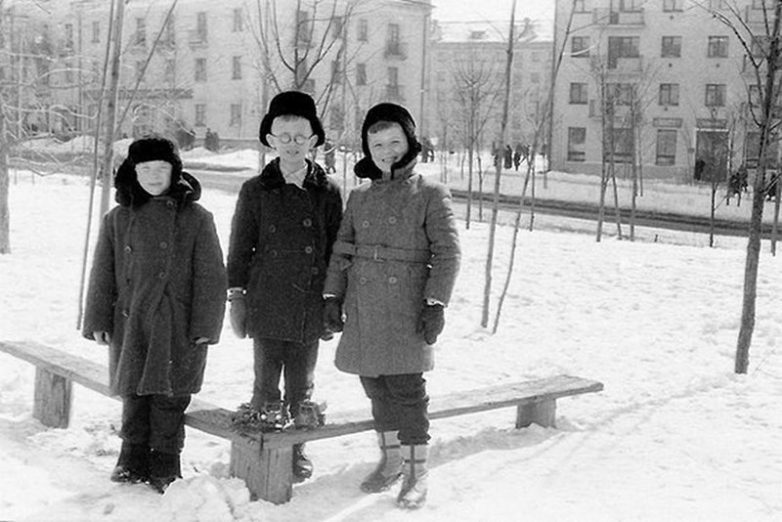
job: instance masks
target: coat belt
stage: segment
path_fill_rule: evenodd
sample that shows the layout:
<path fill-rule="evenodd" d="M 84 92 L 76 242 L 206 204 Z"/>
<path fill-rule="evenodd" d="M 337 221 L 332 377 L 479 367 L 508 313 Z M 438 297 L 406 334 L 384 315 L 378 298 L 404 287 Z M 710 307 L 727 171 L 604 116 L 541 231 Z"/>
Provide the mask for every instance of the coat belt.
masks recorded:
<path fill-rule="evenodd" d="M 336 241 L 333 247 L 333 253 L 354 256 L 369 259 L 380 262 L 389 260 L 419 263 L 429 263 L 431 256 L 431 251 L 422 249 L 407 249 L 397 248 L 380 245 L 357 245 L 342 241 Z"/>

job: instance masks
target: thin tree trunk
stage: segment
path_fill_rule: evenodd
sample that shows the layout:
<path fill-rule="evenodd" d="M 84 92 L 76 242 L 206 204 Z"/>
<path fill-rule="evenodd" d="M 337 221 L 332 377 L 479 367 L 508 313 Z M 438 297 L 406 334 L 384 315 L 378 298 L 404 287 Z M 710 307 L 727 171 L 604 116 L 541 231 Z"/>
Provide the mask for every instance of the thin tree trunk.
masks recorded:
<path fill-rule="evenodd" d="M 618 190 L 616 178 L 616 167 L 615 162 L 612 161 L 611 168 L 611 177 L 613 190 L 615 217 L 617 229 L 617 234 L 619 239 L 621 240 L 623 236 L 622 234 L 621 221 L 621 215 L 618 196 Z"/>
<path fill-rule="evenodd" d="M 502 162 L 498 162 L 496 169 L 489 236 L 487 255 L 485 267 L 485 280 L 481 324 L 483 328 L 488 327 L 492 277 L 492 267 L 498 215 L 499 201 L 499 195 L 501 183 Z M 515 39 L 514 35 L 515 21 L 516 0 L 512 1 L 510 25 L 505 76 L 505 88 L 500 137 L 501 135 L 500 151 L 504 150 L 506 140 L 512 72 L 513 54 Z"/>
<path fill-rule="evenodd" d="M 122 46 L 122 30 L 125 0 L 116 0 L 116 9 L 114 35 L 112 43 L 113 49 L 109 94 L 107 106 L 107 114 L 103 161 L 101 169 L 101 176 L 103 184 L 100 211 L 101 217 L 108 211 L 113 173 L 113 147 L 115 135 L 115 125 Z"/>
<path fill-rule="evenodd" d="M 8 136 L 6 131 L 5 112 L 5 107 L 1 96 L 0 99 L 0 254 L 11 254 L 10 235 L 9 185 L 8 150 Z"/>
<path fill-rule="evenodd" d="M 779 44 L 780 24 L 780 14 L 782 10 L 782 1 L 775 1 L 773 24 L 766 70 L 762 120 L 761 119 L 759 160 L 756 177 L 754 181 L 754 191 L 745 269 L 741 322 L 737 343 L 734 371 L 740 374 L 747 374 L 750 347 L 755 323 L 757 284 L 762 228 L 762 218 L 765 197 L 764 186 L 767 161 L 766 152 L 769 145 L 772 107 L 776 99 L 775 80 L 780 54 Z"/>
<path fill-rule="evenodd" d="M 780 182 L 779 173 L 775 177 L 775 197 L 774 214 L 771 237 L 771 251 L 772 255 L 776 256 L 776 248 L 778 232 L 778 227 L 780 211 L 780 198 L 782 190 L 782 182 Z"/>

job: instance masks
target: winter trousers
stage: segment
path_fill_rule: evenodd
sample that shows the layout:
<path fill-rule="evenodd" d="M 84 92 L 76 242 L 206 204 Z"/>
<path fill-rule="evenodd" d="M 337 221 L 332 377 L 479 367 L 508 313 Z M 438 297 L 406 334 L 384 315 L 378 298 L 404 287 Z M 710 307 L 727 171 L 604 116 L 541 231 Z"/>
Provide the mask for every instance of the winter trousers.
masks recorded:
<path fill-rule="evenodd" d="M 426 382 L 422 373 L 385 375 L 374 377 L 359 376 L 367 397 L 371 400 L 374 429 L 379 432 L 398 431 L 398 438 L 402 445 L 426 445 L 429 439 L 429 425 L 428 410 L 429 398 L 426 392 Z"/>
<path fill-rule="evenodd" d="M 126 442 L 132 444 L 146 445 L 152 450 L 163 453 L 179 455 L 184 447 L 185 431 L 184 413 L 191 400 L 191 395 L 171 396 L 157 395 L 135 395 L 123 397 L 122 424 L 120 436 Z"/>
<path fill-rule="evenodd" d="M 281 340 L 261 338 L 255 338 L 254 343 L 254 367 L 255 377 L 253 393 L 251 404 L 257 410 L 261 410 L 267 402 L 281 401 L 281 393 L 279 387 L 280 377 L 284 375 L 284 400 L 289 406 L 291 418 L 298 414 L 300 403 L 311 398 L 313 392 L 315 368 L 317 361 L 319 342 L 318 340 L 305 344 Z"/>

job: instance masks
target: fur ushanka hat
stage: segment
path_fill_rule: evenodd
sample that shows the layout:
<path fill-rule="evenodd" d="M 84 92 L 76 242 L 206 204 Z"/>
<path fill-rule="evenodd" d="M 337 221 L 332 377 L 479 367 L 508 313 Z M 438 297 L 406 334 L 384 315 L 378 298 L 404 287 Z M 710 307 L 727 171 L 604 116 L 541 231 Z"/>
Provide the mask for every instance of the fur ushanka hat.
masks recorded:
<path fill-rule="evenodd" d="M 307 119 L 310 123 L 313 133 L 318 137 L 315 147 L 319 146 L 325 142 L 325 134 L 321 123 L 317 115 L 317 109 L 314 101 L 308 94 L 297 91 L 287 91 L 277 94 L 271 101 L 268 112 L 262 119 L 259 130 L 259 139 L 262 144 L 268 147 L 269 145 L 266 139 L 266 135 L 271 133 L 272 123 L 276 117 L 288 115 L 301 117 Z"/>
<path fill-rule="evenodd" d="M 182 163 L 177 147 L 174 142 L 161 136 L 153 135 L 143 137 L 133 142 L 128 148 L 128 155 L 119 167 L 114 178 L 114 185 L 116 189 L 116 194 L 115 198 L 120 205 L 137 207 L 148 201 L 151 197 L 138 183 L 135 166 L 140 163 L 159 160 L 168 162 L 172 165 L 171 180 L 168 192 L 176 199 L 182 199 L 185 192 L 192 192 L 194 188 L 191 176 L 182 184 L 183 170 Z M 198 192 L 200 197 L 200 186 Z"/>
<path fill-rule="evenodd" d="M 391 103 L 381 103 L 374 106 L 368 111 L 363 123 L 361 131 L 362 149 L 365 157 L 355 165 L 354 172 L 359 178 L 380 179 L 383 173 L 372 161 L 367 138 L 368 131 L 371 126 L 381 121 L 396 123 L 400 125 L 407 139 L 409 149 L 405 156 L 392 166 L 392 171 L 408 164 L 420 153 L 422 147 L 416 136 L 416 128 L 414 120 L 408 111 L 402 106 Z"/>

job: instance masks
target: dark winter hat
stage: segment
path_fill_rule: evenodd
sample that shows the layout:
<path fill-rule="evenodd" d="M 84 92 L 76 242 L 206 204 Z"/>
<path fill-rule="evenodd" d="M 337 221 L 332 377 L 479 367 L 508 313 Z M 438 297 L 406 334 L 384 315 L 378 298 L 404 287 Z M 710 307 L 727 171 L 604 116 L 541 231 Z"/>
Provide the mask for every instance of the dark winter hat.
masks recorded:
<path fill-rule="evenodd" d="M 161 136 L 145 136 L 131 143 L 128 149 L 128 157 L 134 165 L 145 162 L 159 160 L 165 161 L 171 164 L 173 168 L 172 174 L 181 172 L 182 164 L 177 148 L 173 141 Z"/>
<path fill-rule="evenodd" d="M 314 100 L 308 94 L 297 91 L 287 91 L 277 94 L 271 101 L 268 112 L 263 118 L 260 125 L 259 134 L 259 141 L 268 147 L 269 145 L 266 139 L 266 135 L 271 133 L 272 123 L 276 117 L 285 115 L 298 116 L 305 118 L 310 122 L 313 132 L 318 137 L 315 147 L 324 143 L 325 135 L 322 125 L 318 117 Z"/>
<path fill-rule="evenodd" d="M 368 144 L 368 130 L 375 124 L 382 121 L 396 123 L 400 125 L 407 139 L 409 149 L 406 155 L 391 167 L 394 169 L 409 164 L 420 152 L 423 148 L 417 139 L 415 122 L 409 112 L 402 106 L 391 103 L 380 103 L 371 108 L 367 113 L 363 123 L 361 132 L 362 148 L 365 158 L 358 162 L 354 168 L 354 171 L 358 177 L 373 179 L 378 179 L 382 177 L 382 173 L 371 160 L 371 156 Z"/>

